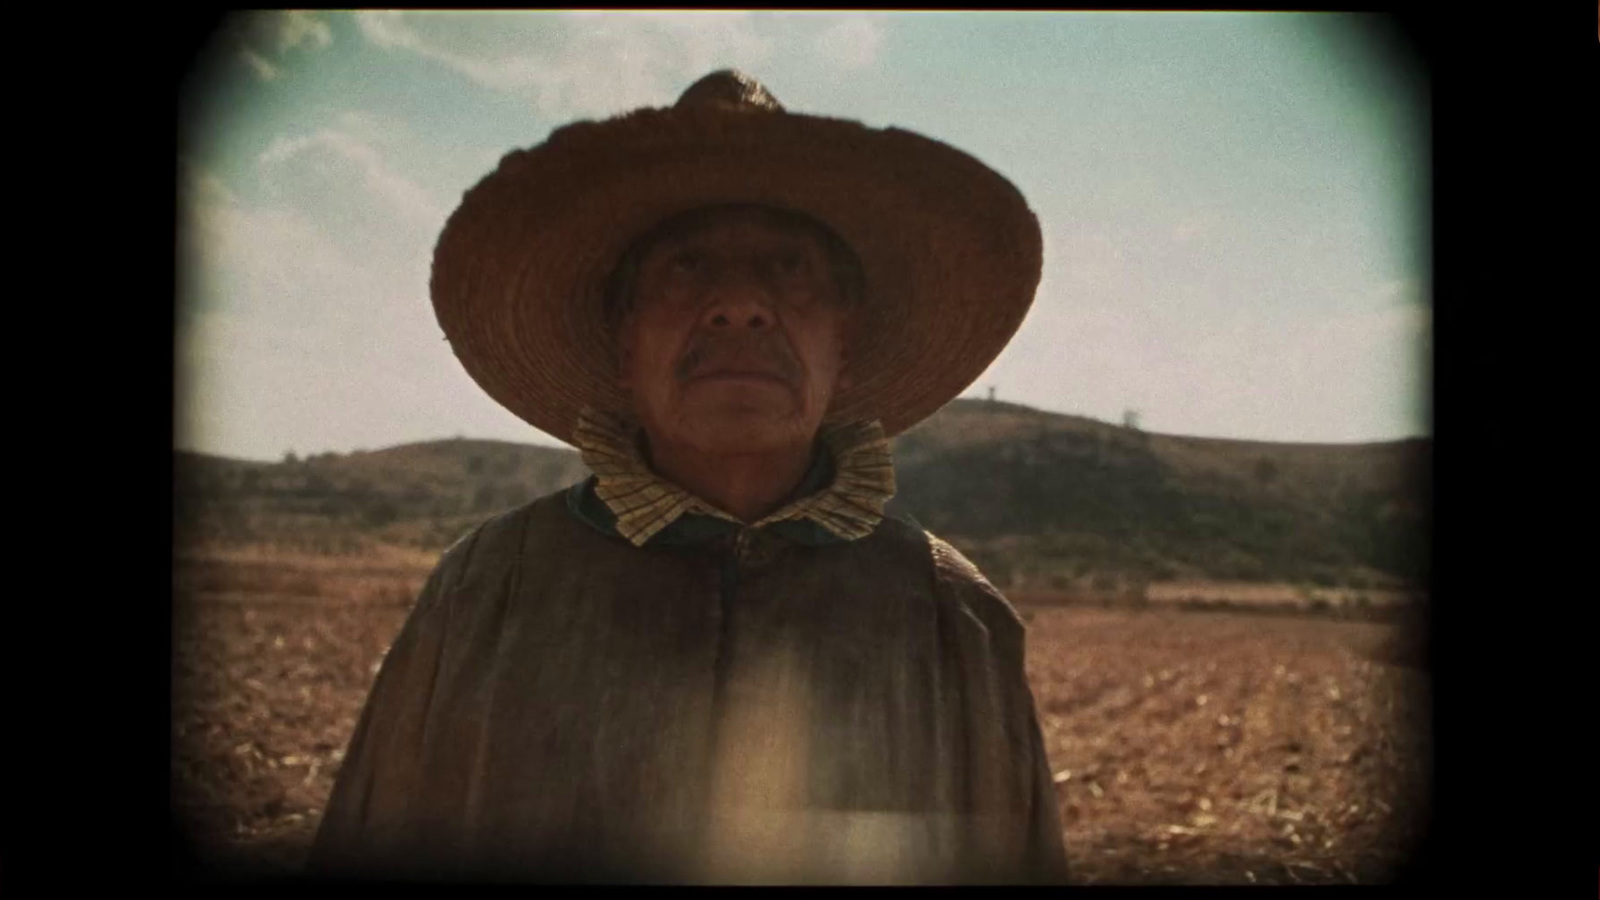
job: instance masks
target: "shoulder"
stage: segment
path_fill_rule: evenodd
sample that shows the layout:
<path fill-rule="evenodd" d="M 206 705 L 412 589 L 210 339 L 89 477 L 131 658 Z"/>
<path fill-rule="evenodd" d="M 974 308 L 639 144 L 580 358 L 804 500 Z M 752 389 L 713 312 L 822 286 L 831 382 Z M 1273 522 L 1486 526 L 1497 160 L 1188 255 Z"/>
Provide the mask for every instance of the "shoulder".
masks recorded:
<path fill-rule="evenodd" d="M 937 587 L 957 598 L 991 630 L 1020 643 L 1025 632 L 1024 620 L 1003 593 L 986 578 L 978 567 L 950 543 L 929 532 L 924 532 L 929 546 Z"/>
<path fill-rule="evenodd" d="M 431 578 L 434 595 L 448 595 L 477 584 L 499 582 L 531 553 L 538 556 L 540 544 L 558 540 L 569 516 L 565 510 L 564 489 L 541 497 L 521 506 L 494 516 L 475 526 L 443 552 Z"/>
<path fill-rule="evenodd" d="M 993 585 L 969 559 L 950 543 L 930 533 L 926 533 L 938 577 L 949 582 L 970 585 L 980 590 L 999 596 L 1000 592 Z"/>
<path fill-rule="evenodd" d="M 895 547 L 898 553 L 916 558 L 925 569 L 931 566 L 934 588 L 937 593 L 973 616 L 991 632 L 1005 635 L 1020 642 L 1025 631 L 1024 621 L 1003 593 L 986 578 L 978 567 L 950 543 L 923 528 L 913 520 L 889 517 L 884 519 L 873 536 L 880 542 Z"/>

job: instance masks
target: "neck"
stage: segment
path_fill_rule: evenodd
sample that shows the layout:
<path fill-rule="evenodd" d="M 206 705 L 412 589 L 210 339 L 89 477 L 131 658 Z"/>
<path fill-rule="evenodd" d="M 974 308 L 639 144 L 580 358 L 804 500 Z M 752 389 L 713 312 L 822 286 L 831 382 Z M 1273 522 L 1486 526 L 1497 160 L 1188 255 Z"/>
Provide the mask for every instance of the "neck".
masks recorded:
<path fill-rule="evenodd" d="M 701 450 L 652 439 L 649 445 L 650 464 L 655 471 L 695 495 L 746 523 L 754 522 L 777 510 L 798 486 L 810 467 L 814 451 L 813 444 L 793 445 L 755 453 L 709 454 Z"/>

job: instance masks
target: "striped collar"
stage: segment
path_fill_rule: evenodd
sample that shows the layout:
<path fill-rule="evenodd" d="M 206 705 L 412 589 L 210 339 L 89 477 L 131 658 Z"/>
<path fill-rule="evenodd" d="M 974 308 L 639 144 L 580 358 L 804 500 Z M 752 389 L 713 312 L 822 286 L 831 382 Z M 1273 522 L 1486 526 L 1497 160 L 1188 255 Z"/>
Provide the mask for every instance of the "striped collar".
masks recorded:
<path fill-rule="evenodd" d="M 859 421 L 830 429 L 820 435 L 824 452 L 803 481 L 795 499 L 750 526 L 757 528 L 784 521 L 809 520 L 841 540 L 853 540 L 870 534 L 884 517 L 884 506 L 897 490 L 889 444 L 879 421 Z M 595 474 L 594 493 L 615 516 L 614 531 L 638 547 L 687 514 L 697 514 L 740 525 L 745 523 L 651 471 L 640 452 L 640 428 L 633 419 L 584 407 L 574 437 L 585 463 Z M 831 482 L 821 483 L 829 469 L 833 470 Z"/>

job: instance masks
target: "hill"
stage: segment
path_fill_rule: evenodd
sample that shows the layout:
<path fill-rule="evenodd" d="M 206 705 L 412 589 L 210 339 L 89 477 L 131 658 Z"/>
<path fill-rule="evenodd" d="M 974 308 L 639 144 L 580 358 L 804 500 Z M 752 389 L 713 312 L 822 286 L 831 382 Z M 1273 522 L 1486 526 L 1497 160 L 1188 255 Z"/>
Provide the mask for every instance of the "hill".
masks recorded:
<path fill-rule="evenodd" d="M 1430 443 L 1424 439 L 1345 446 L 1235 441 L 1153 434 L 1083 418 L 984 400 L 958 400 L 893 441 L 900 491 L 889 507 L 955 543 L 1002 586 L 1109 590 L 1158 579 L 1227 579 L 1373 587 L 1425 580 Z M 319 553 L 352 553 L 385 543 L 440 550 L 482 519 L 579 480 L 588 473 L 573 450 L 501 442 L 457 439 L 273 463 L 249 462 L 178 452 L 173 460 L 178 543 L 267 544 Z"/>
<path fill-rule="evenodd" d="M 174 461 L 174 494 L 178 543 L 198 541 L 227 544 L 268 543 L 288 549 L 324 553 L 357 553 L 379 543 L 441 549 L 482 520 L 588 476 L 575 450 L 493 441 L 457 439 L 405 445 L 382 450 L 344 454 L 327 453 L 275 463 L 241 461 L 178 451 Z"/>
<path fill-rule="evenodd" d="M 895 440 L 900 493 L 890 508 L 912 514 L 921 524 L 964 548 L 991 577 L 1010 586 L 1032 585 L 1058 590 L 1095 586 L 1105 589 L 1157 579 L 1279 580 L 1364 587 L 1426 580 L 1430 444 L 1425 440 L 1346 445 L 1249 442 L 1153 434 L 1092 420 L 988 401 L 959 400 Z"/>

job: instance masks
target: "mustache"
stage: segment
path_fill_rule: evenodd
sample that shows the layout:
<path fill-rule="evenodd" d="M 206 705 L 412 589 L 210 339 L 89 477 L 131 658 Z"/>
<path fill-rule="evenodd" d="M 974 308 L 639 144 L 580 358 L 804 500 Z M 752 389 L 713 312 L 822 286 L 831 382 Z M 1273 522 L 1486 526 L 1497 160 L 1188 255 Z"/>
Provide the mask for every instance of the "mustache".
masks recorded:
<path fill-rule="evenodd" d="M 779 335 L 769 333 L 733 338 L 706 335 L 695 339 L 678 363 L 675 374 L 679 381 L 690 380 L 707 373 L 730 369 L 757 371 L 773 375 L 792 385 L 801 379 L 801 367 L 793 351 Z"/>

